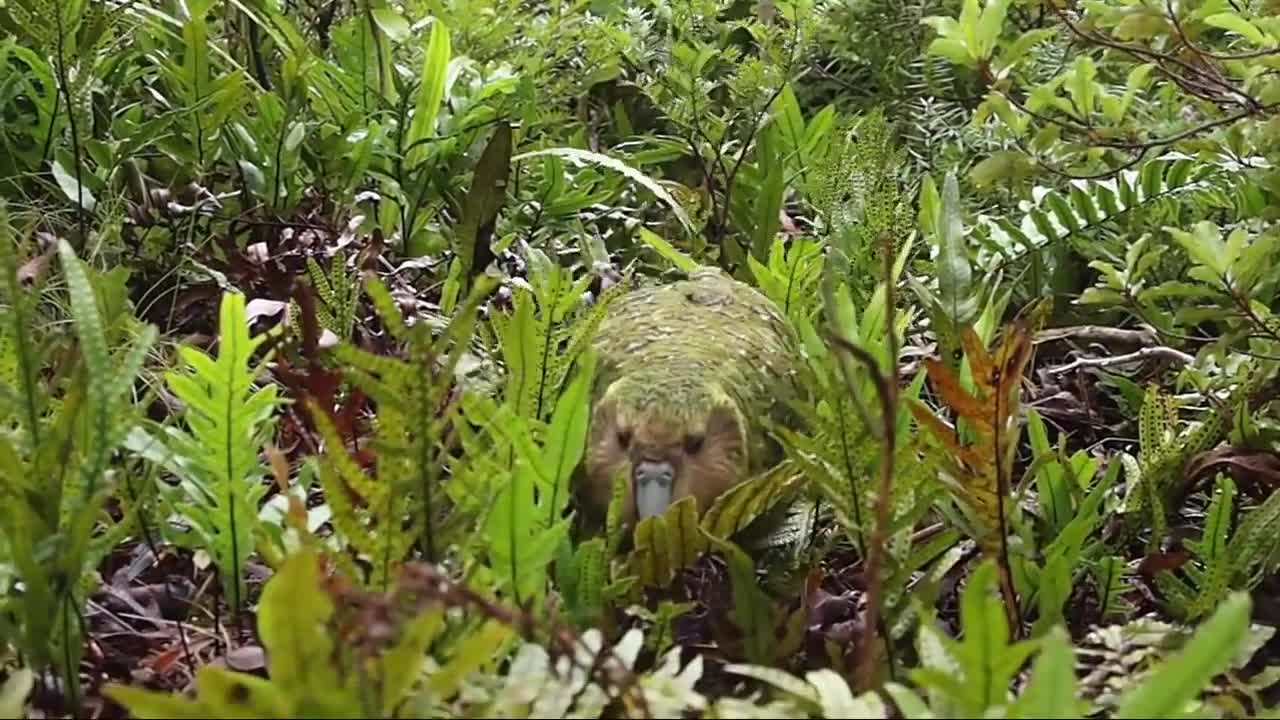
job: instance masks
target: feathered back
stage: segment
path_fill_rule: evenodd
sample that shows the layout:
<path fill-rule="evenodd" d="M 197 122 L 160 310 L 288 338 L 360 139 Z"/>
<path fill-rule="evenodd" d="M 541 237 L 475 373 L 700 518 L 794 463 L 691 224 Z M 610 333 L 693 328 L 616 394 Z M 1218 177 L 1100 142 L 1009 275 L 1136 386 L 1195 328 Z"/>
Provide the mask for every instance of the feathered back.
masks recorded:
<path fill-rule="evenodd" d="M 596 399 L 618 378 L 627 377 L 633 390 L 622 400 L 637 409 L 646 405 L 665 405 L 678 415 L 682 404 L 696 403 L 711 380 L 733 396 L 757 433 L 759 418 L 773 410 L 779 384 L 793 381 L 800 343 L 777 305 L 755 289 L 713 268 L 692 272 L 687 280 L 638 289 L 616 299 L 597 331 L 594 344 L 600 360 Z"/>

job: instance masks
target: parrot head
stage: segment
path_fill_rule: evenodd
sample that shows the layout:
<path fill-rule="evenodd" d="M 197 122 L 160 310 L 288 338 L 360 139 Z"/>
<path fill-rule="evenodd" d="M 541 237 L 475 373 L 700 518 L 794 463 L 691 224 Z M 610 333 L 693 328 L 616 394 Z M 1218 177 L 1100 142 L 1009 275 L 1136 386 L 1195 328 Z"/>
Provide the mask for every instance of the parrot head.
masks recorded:
<path fill-rule="evenodd" d="M 669 505 L 687 496 L 695 496 L 699 514 L 706 511 L 718 495 L 746 477 L 748 462 L 747 423 L 737 402 L 716 380 L 703 377 L 684 380 L 676 368 L 664 366 L 626 374 L 608 385 L 595 403 L 584 461 L 591 503 L 607 508 L 615 476 L 625 471 L 628 487 L 623 519 L 629 524 L 664 512 Z"/>

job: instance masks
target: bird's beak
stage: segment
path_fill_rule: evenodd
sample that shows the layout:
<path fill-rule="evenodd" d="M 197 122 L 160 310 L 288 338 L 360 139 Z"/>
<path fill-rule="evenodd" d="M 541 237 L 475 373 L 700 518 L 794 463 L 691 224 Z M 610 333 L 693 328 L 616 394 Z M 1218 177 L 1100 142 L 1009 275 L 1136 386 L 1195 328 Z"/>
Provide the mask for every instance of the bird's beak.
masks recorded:
<path fill-rule="evenodd" d="M 640 520 L 663 513 L 671 502 L 674 475 L 674 468 L 670 462 L 662 461 L 641 461 L 634 466 L 633 482 L 637 512 Z"/>

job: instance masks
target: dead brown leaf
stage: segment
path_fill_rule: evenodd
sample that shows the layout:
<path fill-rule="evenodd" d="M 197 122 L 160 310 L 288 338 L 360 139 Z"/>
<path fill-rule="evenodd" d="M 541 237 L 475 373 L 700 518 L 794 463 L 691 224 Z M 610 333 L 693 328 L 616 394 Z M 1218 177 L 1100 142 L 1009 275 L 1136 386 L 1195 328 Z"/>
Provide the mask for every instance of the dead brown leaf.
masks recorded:
<path fill-rule="evenodd" d="M 1280 455 L 1272 451 L 1247 449 L 1233 446 L 1224 446 L 1194 456 L 1187 465 L 1185 476 L 1191 488 L 1219 472 L 1227 472 L 1245 490 L 1256 496 L 1266 496 L 1280 487 Z"/>

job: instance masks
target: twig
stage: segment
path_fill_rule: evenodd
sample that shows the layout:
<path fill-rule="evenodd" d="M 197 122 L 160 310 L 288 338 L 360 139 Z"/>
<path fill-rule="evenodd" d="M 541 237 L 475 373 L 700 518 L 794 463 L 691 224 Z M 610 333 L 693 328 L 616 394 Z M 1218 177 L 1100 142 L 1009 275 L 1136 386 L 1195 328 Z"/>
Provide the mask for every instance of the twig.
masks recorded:
<path fill-rule="evenodd" d="M 1084 30 L 1071 20 L 1062 8 L 1051 6 L 1053 11 L 1066 26 L 1077 36 L 1089 41 L 1147 61 L 1153 62 L 1188 92 L 1195 94 L 1195 90 L 1186 84 L 1202 81 L 1216 87 L 1224 93 L 1238 95 L 1241 99 L 1237 103 L 1253 108 L 1258 105 L 1258 101 L 1219 77 L 1207 74 L 1204 70 L 1174 56 L 1154 51 L 1144 47 L 1126 44 L 1095 33 Z M 1163 69 L 1163 63 L 1173 64 L 1186 72 L 1188 76 L 1178 76 Z"/>
<path fill-rule="evenodd" d="M 1166 0 L 1166 7 L 1167 13 L 1180 39 L 1186 47 L 1202 57 L 1220 60 L 1237 60 L 1254 59 L 1271 55 L 1280 54 L 1280 49 L 1274 48 L 1233 54 L 1229 53 L 1216 53 L 1197 46 L 1187 37 L 1180 21 L 1172 5 L 1172 0 Z"/>
<path fill-rule="evenodd" d="M 1215 128 L 1233 123 L 1256 114 L 1264 113 L 1279 107 L 1280 103 L 1273 103 L 1266 105 L 1258 104 L 1254 107 L 1244 109 L 1223 117 L 1193 126 L 1167 136 L 1139 142 L 1089 139 L 1090 145 L 1122 150 L 1139 151 L 1156 149 L 1176 143 Z M 1087 137 L 1091 135 L 1091 130 L 1083 125 L 1061 121 L 1029 109 L 1024 103 L 1005 91 L 997 91 L 1018 109 L 1035 119 L 1067 129 Z"/>
<path fill-rule="evenodd" d="M 82 177 L 82 167 L 83 161 L 74 101 L 71 93 L 70 80 L 66 64 L 65 38 L 66 32 L 63 25 L 62 7 L 58 6 L 54 13 L 57 37 L 55 69 L 57 73 L 57 83 L 65 99 L 72 145 L 73 169 L 76 186 L 77 220 L 80 236 L 81 249 L 87 249 L 89 242 L 87 222 L 85 217 L 84 196 L 85 187 Z M 50 120 L 51 129 L 54 123 Z"/>
<path fill-rule="evenodd" d="M 1062 366 L 1047 369 L 1046 372 L 1052 375 L 1064 373 L 1082 367 L 1106 367 L 1157 358 L 1173 360 L 1186 364 L 1194 363 L 1194 357 L 1182 351 L 1167 346 L 1154 346 L 1142 348 L 1136 351 L 1122 355 L 1100 358 L 1081 358 Z"/>
<path fill-rule="evenodd" d="M 1042 330 L 1034 336 L 1033 345 L 1066 338 L 1074 338 L 1106 343 L 1133 344 L 1144 346 L 1153 346 L 1159 341 L 1155 329 L 1145 325 L 1142 329 L 1127 329 L 1093 325 L 1080 325 Z"/>

